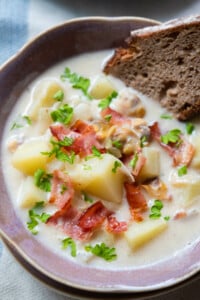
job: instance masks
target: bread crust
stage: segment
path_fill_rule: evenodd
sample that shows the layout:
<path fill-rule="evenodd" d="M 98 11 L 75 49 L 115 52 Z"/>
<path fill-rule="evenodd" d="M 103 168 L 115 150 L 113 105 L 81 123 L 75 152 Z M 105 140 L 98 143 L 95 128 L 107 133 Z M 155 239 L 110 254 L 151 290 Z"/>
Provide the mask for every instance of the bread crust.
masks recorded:
<path fill-rule="evenodd" d="M 119 78 L 124 81 L 126 85 L 134 88 L 146 95 L 160 102 L 160 104 L 174 114 L 176 118 L 183 121 L 188 120 L 200 114 L 200 16 L 190 16 L 192 17 L 178 19 L 158 25 L 144 28 L 131 32 L 126 42 L 126 46 L 116 49 L 114 54 L 105 65 L 104 69 L 105 73 L 110 74 Z"/>

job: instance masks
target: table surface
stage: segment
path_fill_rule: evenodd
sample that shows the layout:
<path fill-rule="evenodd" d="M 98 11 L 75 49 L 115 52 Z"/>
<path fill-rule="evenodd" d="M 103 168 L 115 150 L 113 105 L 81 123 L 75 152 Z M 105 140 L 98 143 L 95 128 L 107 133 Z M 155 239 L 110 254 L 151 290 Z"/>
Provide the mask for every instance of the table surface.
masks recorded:
<path fill-rule="evenodd" d="M 166 1 L 156 0 L 147 0 L 133 1 L 127 0 L 119 1 L 115 0 L 111 1 L 105 0 L 98 1 L 86 0 L 28 0 L 0 0 L 0 63 L 2 63 L 18 50 L 26 41 L 43 31 L 70 18 L 85 16 L 138 16 L 156 19 L 160 21 L 164 21 L 179 17 L 195 14 L 200 14 L 200 0 L 170 0 Z M 70 300 L 69 297 L 58 294 L 39 282 L 18 264 L 6 248 L 0 242 L 0 298 L 3 300 L 17 300 L 21 299 L 30 300 Z M 164 295 L 150 298 L 156 300 L 187 300 L 189 299 L 196 300 L 200 299 L 200 280 L 196 280 L 192 282 Z M 18 23 L 19 27 L 15 27 L 15 25 L 11 24 L 13 20 Z M 5 28 L 10 30 L 10 34 L 5 35 Z M 12 34 L 13 40 L 9 39 Z"/>

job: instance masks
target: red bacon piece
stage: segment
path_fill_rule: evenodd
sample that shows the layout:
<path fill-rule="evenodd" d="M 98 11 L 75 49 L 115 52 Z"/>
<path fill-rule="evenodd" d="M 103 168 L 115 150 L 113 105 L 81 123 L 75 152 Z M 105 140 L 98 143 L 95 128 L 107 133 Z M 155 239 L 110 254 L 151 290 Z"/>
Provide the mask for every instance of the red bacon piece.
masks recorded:
<path fill-rule="evenodd" d="M 143 220 L 142 213 L 146 211 L 147 209 L 147 202 L 143 194 L 142 193 L 140 186 L 137 186 L 131 183 L 125 183 L 125 188 L 127 200 L 128 201 L 131 213 L 131 214 L 136 221 L 141 221 Z"/>
<path fill-rule="evenodd" d="M 159 126 L 157 122 L 154 123 L 154 124 L 150 126 L 151 134 L 153 138 L 154 139 L 158 142 L 163 149 L 173 158 L 173 164 L 174 166 L 183 165 L 189 165 L 193 157 L 195 151 L 193 145 L 191 144 L 187 141 L 182 138 L 182 141 L 178 147 L 177 146 L 176 144 L 171 144 L 173 143 L 167 144 L 162 143 L 161 138 L 161 132 Z"/>
<path fill-rule="evenodd" d="M 133 176 L 136 177 L 138 176 L 140 172 L 146 161 L 146 157 L 143 155 L 141 151 L 138 151 L 138 152 L 132 155 L 133 156 L 125 157 L 125 160 L 124 158 L 123 162 L 130 171 Z M 131 160 L 134 159 L 134 156 L 137 155 L 137 159 L 136 163 L 134 167 L 131 167 Z"/>
<path fill-rule="evenodd" d="M 118 124 L 118 125 L 122 123 L 126 120 L 128 119 L 126 118 L 121 114 L 114 110 L 109 107 L 106 108 L 101 111 L 101 116 L 104 118 L 109 115 L 110 117 L 111 115 L 111 119 L 110 119 L 109 123 L 113 125 Z"/>
<path fill-rule="evenodd" d="M 102 149 L 102 145 L 98 142 L 94 128 L 86 123 L 80 120 L 78 120 L 72 127 L 71 129 L 67 128 L 62 125 L 54 125 L 50 126 L 50 128 L 52 135 L 61 141 L 62 140 L 66 137 L 72 138 L 74 140 L 73 141 L 72 145 L 62 147 L 67 151 L 74 151 L 76 155 L 77 154 L 83 157 L 92 153 L 92 147 L 94 146 L 98 149 Z"/>
<path fill-rule="evenodd" d="M 111 215 L 111 216 L 108 217 L 107 222 L 108 220 L 107 227 L 106 226 L 107 230 L 107 231 L 113 233 L 117 233 L 115 234 L 121 233 L 127 230 L 127 222 L 123 221 L 119 222 L 116 218 L 116 217 Z"/>

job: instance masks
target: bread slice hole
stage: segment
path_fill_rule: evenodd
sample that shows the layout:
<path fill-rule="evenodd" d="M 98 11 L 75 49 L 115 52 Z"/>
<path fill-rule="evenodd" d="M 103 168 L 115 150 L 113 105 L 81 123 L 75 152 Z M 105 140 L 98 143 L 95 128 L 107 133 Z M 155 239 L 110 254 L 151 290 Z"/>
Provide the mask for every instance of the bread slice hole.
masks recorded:
<path fill-rule="evenodd" d="M 175 81 L 165 81 L 167 82 L 163 82 L 162 85 L 163 86 L 160 92 L 159 97 L 160 100 L 164 98 L 168 95 L 170 95 L 170 90 L 173 91 L 175 91 L 177 86 L 177 82 Z"/>

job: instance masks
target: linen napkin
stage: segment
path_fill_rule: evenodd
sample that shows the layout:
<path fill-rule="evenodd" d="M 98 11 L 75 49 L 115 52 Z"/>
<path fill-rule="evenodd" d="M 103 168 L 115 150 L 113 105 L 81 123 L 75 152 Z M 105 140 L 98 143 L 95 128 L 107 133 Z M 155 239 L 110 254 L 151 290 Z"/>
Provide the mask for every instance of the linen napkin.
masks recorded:
<path fill-rule="evenodd" d="M 185 15 L 200 13 L 200 0 L 181 0 L 173 1 L 169 0 L 164 2 L 156 0 L 152 1 L 147 0 L 133 1 L 128 0 L 118 1 L 111 1 L 103 0 L 99 1 L 81 0 L 23 0 L 0 0 L 0 64 L 3 63 L 18 51 L 26 42 L 39 33 L 55 25 L 74 17 L 94 15 L 106 15 L 110 16 L 131 15 L 153 18 L 162 21 Z M 3 244 L 0 241 L 0 300 L 17 300 L 21 299 L 30 300 L 69 300 L 69 297 L 60 295 L 43 285 L 38 281 L 18 264 Z M 150 298 L 157 300 L 186 300 L 191 299 L 195 300 L 199 299 L 199 280 L 193 283 L 180 289 L 160 297 L 156 297 Z"/>

